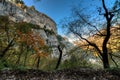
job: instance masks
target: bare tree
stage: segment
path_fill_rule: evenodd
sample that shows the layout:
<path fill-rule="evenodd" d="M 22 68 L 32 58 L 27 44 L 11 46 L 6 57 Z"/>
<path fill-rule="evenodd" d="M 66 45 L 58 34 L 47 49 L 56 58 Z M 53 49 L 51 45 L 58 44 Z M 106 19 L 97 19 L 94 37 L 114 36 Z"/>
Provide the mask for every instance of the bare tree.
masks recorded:
<path fill-rule="evenodd" d="M 104 17 L 102 19 L 104 20 L 99 20 L 100 24 L 101 23 L 103 24 L 97 25 L 99 24 L 98 21 L 93 20 L 95 21 L 92 23 L 93 18 L 92 18 L 93 16 L 89 18 L 90 17 L 83 14 L 82 15 L 82 11 L 80 11 L 74 8 L 73 13 L 75 14 L 74 18 L 73 18 L 69 21 L 66 23 L 62 25 L 67 28 L 69 32 L 72 32 L 74 34 L 80 39 L 85 42 L 90 46 L 93 47 L 98 54 L 98 55 L 102 61 L 103 62 L 103 66 L 106 70 L 106 68 L 110 68 L 109 59 L 108 60 L 109 54 L 107 45 L 111 35 L 111 31 L 110 29 L 112 25 L 112 23 L 115 18 L 114 16 L 116 16 L 116 13 L 119 12 L 120 8 L 118 5 L 119 1 L 117 0 L 116 0 L 114 6 L 110 9 L 108 9 L 107 5 L 106 7 L 106 2 L 108 1 L 102 0 L 101 0 L 102 4 L 103 5 L 99 8 L 98 12 L 100 13 L 98 14 Z M 100 43 L 101 47 L 101 49 L 98 45 L 98 43 L 96 43 L 90 40 L 89 36 L 94 36 L 96 35 L 101 37 L 104 38 L 100 40 L 101 44 Z M 104 33 L 100 31 L 101 28 L 102 30 L 104 25 Z M 111 56 L 111 59 L 115 62 L 112 58 Z M 82 10 L 85 12 L 85 9 Z M 93 14 L 95 14 L 94 18 L 96 15 L 96 13 Z M 98 20 L 98 15 L 97 18 Z"/>

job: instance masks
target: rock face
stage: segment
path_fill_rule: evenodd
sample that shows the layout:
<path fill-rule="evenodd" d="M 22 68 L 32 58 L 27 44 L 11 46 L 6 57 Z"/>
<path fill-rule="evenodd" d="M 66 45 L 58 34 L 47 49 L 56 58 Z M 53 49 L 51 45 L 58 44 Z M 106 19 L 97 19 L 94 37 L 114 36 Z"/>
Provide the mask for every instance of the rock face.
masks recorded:
<path fill-rule="evenodd" d="M 37 11 L 33 9 L 28 7 L 24 8 L 24 9 L 20 7 L 16 4 L 14 4 L 10 2 L 6 2 L 4 3 L 0 3 L 0 15 L 8 15 L 12 21 L 13 20 L 15 22 L 25 22 L 39 25 L 40 28 L 45 28 L 53 31 L 57 34 L 56 24 L 51 18 L 44 14 Z"/>
<path fill-rule="evenodd" d="M 27 7 L 23 4 L 20 4 L 24 7 L 22 7 L 17 4 L 13 3 L 9 1 L 2 0 L 0 3 L 0 15 L 5 16 L 9 16 L 9 19 L 17 23 L 18 22 L 25 22 L 34 24 L 39 26 L 39 29 L 33 30 L 38 33 L 39 33 L 38 35 L 42 36 L 44 39 L 47 45 L 52 47 L 53 53 L 55 53 L 55 54 L 59 52 L 57 48 L 58 44 L 59 46 L 59 40 L 58 42 L 57 35 L 58 35 L 57 32 L 56 24 L 51 18 L 44 14 L 39 12 L 33 8 L 29 7 Z"/>

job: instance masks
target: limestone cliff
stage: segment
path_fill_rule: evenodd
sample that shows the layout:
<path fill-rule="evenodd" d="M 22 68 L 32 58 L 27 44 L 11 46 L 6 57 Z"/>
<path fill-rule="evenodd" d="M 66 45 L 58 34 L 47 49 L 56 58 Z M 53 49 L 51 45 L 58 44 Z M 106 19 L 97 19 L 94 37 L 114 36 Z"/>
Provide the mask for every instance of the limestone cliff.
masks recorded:
<path fill-rule="evenodd" d="M 40 28 L 45 28 L 51 30 L 56 33 L 57 33 L 56 28 L 56 24 L 51 18 L 44 14 L 39 12 L 36 10 L 30 7 L 26 7 L 22 8 L 22 7 L 18 5 L 20 4 L 14 4 L 10 2 L 6 1 L 8 2 L 3 3 L 5 4 L 1 3 L 0 4 L 0 15 L 8 15 L 12 21 L 13 20 L 15 22 L 25 22 L 39 25 Z"/>
<path fill-rule="evenodd" d="M 0 2 L 0 15 L 7 16 L 9 16 L 9 19 L 17 23 L 20 22 L 25 22 L 34 24 L 39 26 L 39 28 L 34 30 L 35 32 L 39 32 L 41 34 L 37 34 L 43 37 L 47 45 L 52 47 L 53 52 L 54 54 L 58 53 L 57 47 L 59 44 L 59 40 L 58 42 L 57 35 L 58 35 L 57 32 L 56 24 L 51 18 L 44 14 L 39 12 L 33 8 L 25 6 L 24 4 L 20 4 L 22 5 L 13 3 L 12 2 L 3 0 L 4 1 L 6 2 Z"/>

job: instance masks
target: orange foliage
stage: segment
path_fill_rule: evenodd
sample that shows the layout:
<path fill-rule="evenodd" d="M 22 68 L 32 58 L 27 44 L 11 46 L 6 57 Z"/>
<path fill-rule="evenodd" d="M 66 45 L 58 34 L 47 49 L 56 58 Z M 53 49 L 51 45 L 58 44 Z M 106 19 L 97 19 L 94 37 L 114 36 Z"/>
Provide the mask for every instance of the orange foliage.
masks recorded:
<path fill-rule="evenodd" d="M 19 37 L 17 41 L 24 43 L 23 42 L 27 44 L 28 46 L 32 46 L 31 47 L 35 52 L 37 54 L 32 55 L 35 57 L 36 56 L 37 58 L 37 56 L 41 57 L 45 57 L 49 56 L 40 49 L 43 48 L 45 45 L 44 39 L 41 38 L 38 34 L 34 34 L 32 31 L 25 33 L 20 32 L 20 30 L 18 30 L 16 31 Z"/>
<path fill-rule="evenodd" d="M 118 49 L 120 45 L 119 43 L 120 41 L 119 34 L 120 36 L 119 32 L 120 33 L 119 27 L 120 27 L 119 25 L 114 26 L 116 27 L 111 27 L 111 36 L 108 42 L 107 46 L 109 53 L 113 53 L 119 51 L 119 49 Z M 97 32 L 96 34 L 87 38 L 88 41 L 92 43 L 96 44 L 96 45 L 100 50 L 102 53 L 102 49 L 104 38 L 106 36 L 100 36 L 99 32 L 98 34 Z M 92 51 L 94 56 L 98 56 L 99 53 L 95 50 L 95 48 L 89 45 L 86 41 L 83 40 L 79 41 L 80 40 L 74 42 L 74 44 L 78 46 L 84 50 L 88 50 Z M 105 30 L 104 29 L 100 31 L 102 34 L 105 34 Z"/>

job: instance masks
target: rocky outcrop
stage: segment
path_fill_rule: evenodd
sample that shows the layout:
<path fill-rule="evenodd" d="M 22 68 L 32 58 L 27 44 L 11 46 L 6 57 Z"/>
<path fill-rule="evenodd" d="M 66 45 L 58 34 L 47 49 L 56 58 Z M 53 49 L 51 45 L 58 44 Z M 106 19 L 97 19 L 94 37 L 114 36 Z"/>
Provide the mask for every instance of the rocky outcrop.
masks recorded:
<path fill-rule="evenodd" d="M 44 14 L 39 12 L 38 11 L 33 9 L 29 7 L 22 8 L 18 6 L 16 5 L 18 4 L 14 4 L 12 3 L 7 1 L 7 2 L 2 3 L 1 1 L 0 6 L 0 15 L 8 15 L 12 21 L 13 20 L 15 22 L 24 22 L 31 23 L 37 25 L 39 25 L 40 28 L 45 28 L 50 30 L 56 33 L 57 35 L 57 31 L 56 24 L 51 18 Z"/>
<path fill-rule="evenodd" d="M 52 52 L 51 56 L 54 57 L 59 57 L 59 54 L 58 45 L 62 45 L 61 44 L 65 46 L 62 46 L 63 54 L 64 55 L 65 55 L 70 48 L 71 50 L 71 46 L 74 46 L 70 43 L 69 42 L 69 41 L 57 34 L 57 31 L 56 24 L 51 18 L 46 15 L 42 13 L 37 11 L 33 6 L 31 7 L 27 7 L 27 6 L 23 4 L 18 4 L 17 2 L 17 4 L 14 2 L 9 2 L 12 0 L 2 0 L 2 2 L 0 2 L 0 15 L 7 16 L 9 16 L 9 19 L 17 23 L 20 22 L 25 22 L 34 24 L 38 26 L 38 28 L 37 29 L 33 29 L 35 33 L 36 34 L 42 36 L 42 37 L 45 41 L 46 45 L 50 46 L 52 48 Z M 64 56 L 63 58 L 64 59 L 68 58 L 65 56 Z"/>
<path fill-rule="evenodd" d="M 23 4 L 20 4 L 25 7 L 18 6 L 20 5 L 18 4 L 16 4 L 11 2 L 7 0 L 2 0 L 2 2 L 0 2 L 0 15 L 5 16 L 9 16 L 9 19 L 17 23 L 20 22 L 25 22 L 34 24 L 39 26 L 39 28 L 35 29 L 34 28 L 34 32 L 37 32 L 37 34 L 43 37 L 47 45 L 52 47 L 52 50 L 55 55 L 57 53 L 58 55 L 59 52 L 57 48 L 58 44 L 59 46 L 59 40 L 58 42 L 57 35 L 58 35 L 57 32 L 56 24 L 51 18 L 44 14 L 39 12 L 33 8 L 29 7 L 27 7 Z"/>

